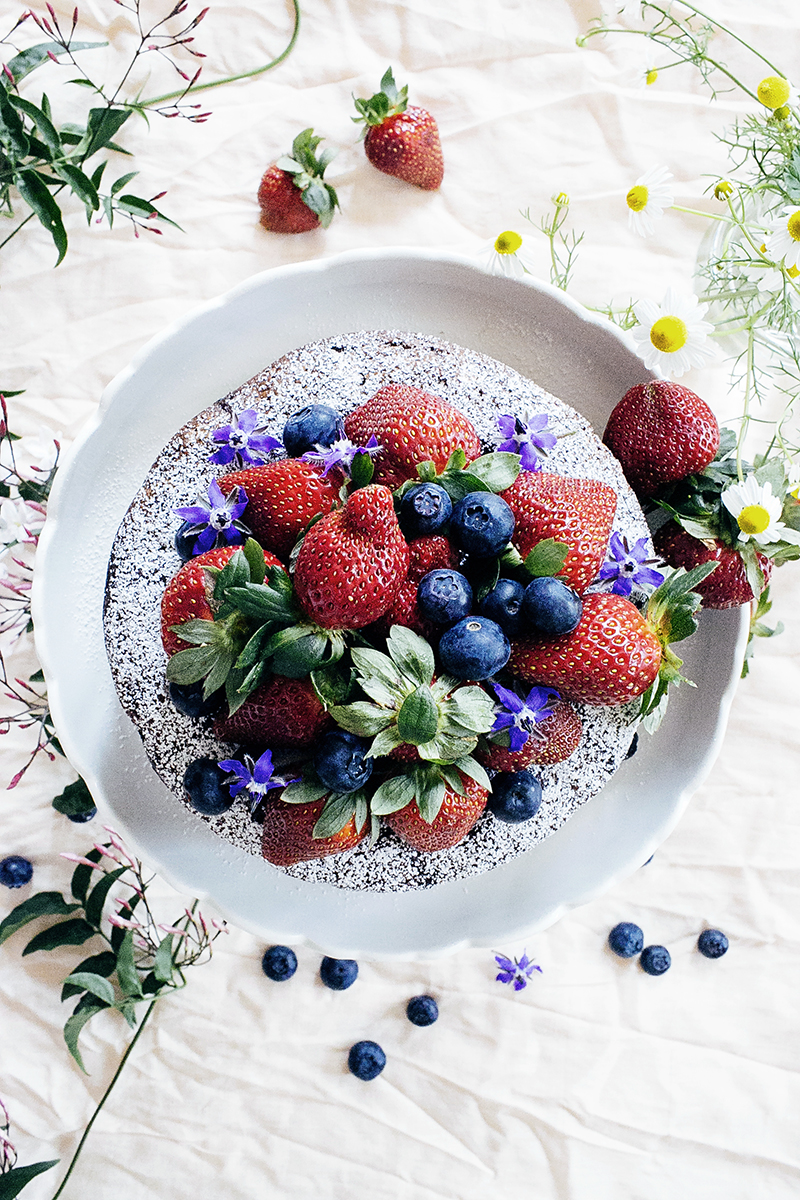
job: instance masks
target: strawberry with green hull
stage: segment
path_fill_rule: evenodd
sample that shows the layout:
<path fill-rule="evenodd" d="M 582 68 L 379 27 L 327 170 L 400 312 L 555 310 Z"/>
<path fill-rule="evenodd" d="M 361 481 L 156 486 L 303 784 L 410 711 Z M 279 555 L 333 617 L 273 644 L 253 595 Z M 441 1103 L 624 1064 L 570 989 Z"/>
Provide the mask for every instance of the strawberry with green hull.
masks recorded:
<path fill-rule="evenodd" d="M 453 452 L 461 448 L 467 462 L 478 458 L 481 452 L 478 435 L 470 419 L 442 399 L 418 388 L 402 384 L 387 384 L 345 418 L 345 430 L 351 441 L 364 446 L 371 435 L 376 437 L 382 448 L 374 458 L 375 470 L 373 481 L 395 489 L 408 480 L 418 481 L 417 468 L 420 463 L 433 462 L 437 472 L 444 471 Z"/>
<path fill-rule="evenodd" d="M 307 531 L 299 551 L 295 567 L 294 584 L 298 600 L 308 618 L 324 629 L 358 629 L 378 619 L 389 609 L 408 570 L 410 553 L 397 521 L 391 491 L 380 485 L 372 484 L 355 491 L 349 496 L 344 508 L 322 518 Z"/>
<path fill-rule="evenodd" d="M 314 518 L 331 512 L 338 503 L 341 478 L 336 472 L 324 477 L 319 468 L 297 459 L 285 459 L 254 467 L 224 475 L 224 487 L 240 486 L 245 488 L 248 501 L 243 517 L 253 534 L 266 549 L 286 560 L 299 537 Z"/>
<path fill-rule="evenodd" d="M 335 190 L 323 178 L 325 170 L 337 151 L 327 149 L 317 158 L 316 149 L 323 138 L 313 135 L 312 128 L 303 131 L 294 139 L 291 156 L 283 156 L 267 169 L 261 181 L 258 192 L 258 202 L 261 209 L 260 221 L 263 227 L 272 232 L 292 234 L 306 232 L 321 226 L 328 228 L 339 202 Z"/>
<path fill-rule="evenodd" d="M 294 679 L 276 675 L 252 693 L 234 714 L 218 718 L 214 724 L 214 734 L 221 740 L 251 747 L 309 747 L 331 723 L 310 679 Z"/>
<path fill-rule="evenodd" d="M 598 480 L 565 477 L 542 472 L 521 471 L 512 485 L 502 492 L 502 497 L 509 505 L 516 519 L 512 542 L 524 560 L 540 542 L 552 540 L 567 547 L 566 557 L 557 577 L 581 595 L 594 580 L 605 557 L 617 504 L 616 494 L 610 486 Z"/>
<path fill-rule="evenodd" d="M 390 66 L 381 80 L 381 90 L 369 99 L 355 99 L 359 115 L 352 120 L 364 124 L 363 138 L 366 156 L 372 164 L 385 174 L 401 179 L 425 190 L 437 190 L 442 183 L 444 169 L 441 146 L 437 124 L 429 112 L 424 108 L 408 105 L 408 87 L 398 90 Z"/>
<path fill-rule="evenodd" d="M 269 797 L 265 802 L 262 841 L 262 856 L 272 864 L 283 867 L 343 852 L 357 846 L 369 833 L 370 825 L 366 820 L 359 828 L 356 814 L 351 815 L 337 832 L 323 836 L 316 832 L 328 799 L 324 796 L 314 801 L 305 803 L 287 803 L 281 798 Z"/>
<path fill-rule="evenodd" d="M 717 568 L 709 578 L 698 584 L 696 589 L 702 597 L 703 608 L 724 609 L 750 603 L 755 597 L 748 575 L 746 564 L 740 552 L 714 538 L 698 539 L 672 521 L 660 529 L 655 535 L 654 544 L 657 551 L 670 566 L 691 569 L 701 563 L 716 562 Z M 768 586 L 772 570 L 772 560 L 757 552 L 757 562 L 763 576 L 763 589 Z"/>
<path fill-rule="evenodd" d="M 664 380 L 655 380 L 631 388 L 613 410 L 603 436 L 604 442 L 618 459 L 629 482 L 639 497 L 652 497 L 663 485 L 672 483 L 704 469 L 715 458 L 720 444 L 720 430 L 712 410 L 699 396 L 680 384 Z"/>
<path fill-rule="evenodd" d="M 517 751 L 510 748 L 508 732 L 501 731 L 484 739 L 476 754 L 479 761 L 489 769 L 504 772 L 514 772 L 532 765 L 553 765 L 569 758 L 579 746 L 582 734 L 582 720 L 572 705 L 565 701 L 556 701 L 552 709 L 552 715 L 533 726 L 528 737 Z"/>
<path fill-rule="evenodd" d="M 460 775 L 460 790 L 456 790 L 452 783 L 443 783 L 443 791 L 439 808 L 435 816 L 430 820 L 423 816 L 416 799 L 386 817 L 387 823 L 394 833 L 409 845 L 424 853 L 432 853 L 454 847 L 464 839 L 477 822 L 485 809 L 489 793 L 488 789 L 468 776 Z"/>

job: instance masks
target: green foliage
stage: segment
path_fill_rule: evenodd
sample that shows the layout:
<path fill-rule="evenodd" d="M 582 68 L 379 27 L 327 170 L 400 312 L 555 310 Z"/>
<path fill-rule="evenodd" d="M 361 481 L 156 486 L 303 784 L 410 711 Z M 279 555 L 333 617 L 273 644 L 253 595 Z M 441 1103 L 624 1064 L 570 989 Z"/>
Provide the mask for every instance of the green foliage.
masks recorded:
<path fill-rule="evenodd" d="M 79 815 L 91 811 L 95 808 L 94 800 L 84 779 L 80 778 L 74 782 L 70 784 L 57 796 L 52 800 L 52 805 L 55 810 L 67 816 Z"/>
<path fill-rule="evenodd" d="M 14 1200 L 28 1183 L 44 1172 L 58 1165 L 60 1160 L 49 1160 L 27 1165 L 22 1167 L 15 1167 L 0 1176 L 0 1200 Z"/>

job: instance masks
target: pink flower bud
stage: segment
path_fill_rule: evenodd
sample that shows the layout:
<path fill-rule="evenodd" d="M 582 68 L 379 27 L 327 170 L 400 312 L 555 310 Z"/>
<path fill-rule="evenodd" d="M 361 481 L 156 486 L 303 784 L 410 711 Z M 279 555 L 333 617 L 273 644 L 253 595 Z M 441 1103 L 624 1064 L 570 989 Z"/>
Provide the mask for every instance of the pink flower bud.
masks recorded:
<path fill-rule="evenodd" d="M 3 64 L 3 72 L 14 85 L 15 79 L 13 74 L 7 64 Z"/>
<path fill-rule="evenodd" d="M 85 857 L 66 852 L 62 852 L 59 856 L 74 863 L 87 866 L 104 874 L 104 869 L 101 864 L 93 862 Z"/>
<path fill-rule="evenodd" d="M 126 919 L 119 916 L 112 915 L 108 917 L 109 924 L 121 928 L 135 930 L 140 930 L 142 927 L 140 923 L 135 921 Z"/>

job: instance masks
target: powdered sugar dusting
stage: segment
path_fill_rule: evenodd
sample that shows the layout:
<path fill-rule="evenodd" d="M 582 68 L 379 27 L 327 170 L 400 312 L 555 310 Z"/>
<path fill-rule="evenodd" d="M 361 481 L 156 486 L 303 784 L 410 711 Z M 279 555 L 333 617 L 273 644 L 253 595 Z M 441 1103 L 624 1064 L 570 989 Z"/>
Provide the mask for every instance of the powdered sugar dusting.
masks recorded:
<path fill-rule="evenodd" d="M 256 408 L 268 432 L 279 438 L 288 416 L 307 403 L 325 403 L 345 414 L 389 382 L 410 384 L 440 396 L 470 415 L 486 450 L 501 441 L 496 422 L 498 414 L 546 413 L 559 440 L 545 468 L 563 475 L 598 479 L 613 486 L 619 498 L 613 529 L 633 542 L 649 533 L 638 504 L 617 463 L 582 416 L 502 363 L 438 339 L 407 332 L 367 331 L 333 337 L 294 350 L 183 426 L 161 451 L 123 521 L 112 548 L 106 593 L 105 628 L 107 651 L 120 701 L 139 731 L 150 761 L 167 786 L 184 804 L 182 778 L 187 764 L 200 756 L 229 757 L 236 748 L 214 738 L 210 722 L 193 720 L 177 712 L 168 697 L 160 635 L 160 602 L 165 586 L 182 564 L 172 542 L 180 521 L 173 509 L 193 502 L 213 478 L 224 478 L 225 470 L 208 463 L 213 432 L 247 408 Z M 517 827 L 498 822 L 488 810 L 460 846 L 428 856 L 411 849 L 386 828 L 374 848 L 363 843 L 350 852 L 286 868 L 292 876 L 358 890 L 391 891 L 415 889 L 483 872 L 523 852 L 554 831 L 601 788 L 626 755 L 634 730 L 635 703 L 615 708 L 578 707 L 585 725 L 581 747 L 564 763 L 539 769 L 544 799 L 535 819 Z M 204 819 L 218 835 L 260 857 L 261 827 L 251 819 L 245 801 L 238 801 L 225 815 Z"/>

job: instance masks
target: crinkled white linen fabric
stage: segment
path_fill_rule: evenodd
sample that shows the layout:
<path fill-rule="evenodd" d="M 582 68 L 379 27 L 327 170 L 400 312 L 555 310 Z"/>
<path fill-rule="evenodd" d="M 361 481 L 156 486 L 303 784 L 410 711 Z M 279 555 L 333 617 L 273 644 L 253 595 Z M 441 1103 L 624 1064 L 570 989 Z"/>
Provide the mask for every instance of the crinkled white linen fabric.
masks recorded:
<path fill-rule="evenodd" d="M 476 949 L 424 964 L 361 961 L 358 983 L 342 994 L 321 986 L 318 955 L 305 949 L 292 982 L 273 984 L 261 973 L 258 939 L 236 929 L 218 941 L 212 963 L 189 974 L 189 987 L 160 1003 L 88 1140 L 64 1200 L 187 1200 L 195 1196 L 279 1200 L 675 1200 L 795 1200 L 800 1193 L 798 996 L 800 992 L 800 753 L 800 569 L 791 563 L 775 573 L 773 613 L 787 632 L 759 645 L 750 675 L 739 687 L 720 759 L 679 824 L 649 865 L 527 944 L 544 970 L 519 994 L 495 982 L 492 954 Z M 33 436 L 43 424 L 68 443 L 94 411 L 104 386 L 162 327 L 257 271 L 358 247 L 416 245 L 479 253 L 504 228 L 528 233 L 535 272 L 548 276 L 547 243 L 519 214 L 540 220 L 555 192 L 571 195 L 570 225 L 586 232 L 574 278 L 574 296 L 595 305 L 690 289 L 705 220 L 669 211 L 648 241 L 628 233 L 624 196 L 638 175 L 659 162 L 674 172 L 677 204 L 713 211 L 707 185 L 729 169 L 716 134 L 748 106 L 724 94 L 714 106 L 691 68 L 669 71 L 645 91 L 633 79 L 650 62 L 638 37 L 574 44 L 600 8 L 591 0 L 302 0 L 303 24 L 295 52 L 274 72 L 203 96 L 214 116 L 202 125 L 160 120 L 125 128 L 144 196 L 169 188 L 160 206 L 183 227 L 134 239 L 126 223 L 88 228 L 81 212 L 71 211 L 69 256 L 55 272 L 48 236 L 33 223 L 0 254 L 0 384 L 26 392 L 9 403 L 14 429 Z M 89 1077 L 80 1074 L 63 1043 L 59 982 L 78 960 L 74 948 L 22 958 L 19 936 L 0 950 L 0 1084 L 21 1163 L 60 1157 L 61 1167 L 29 1185 L 30 1200 L 49 1198 L 131 1035 L 118 1014 L 102 1014 L 82 1036 Z M 388 64 L 439 121 L 447 171 L 441 191 L 427 194 L 377 173 L 357 145 L 351 95 L 370 95 Z M 102 832 L 54 814 L 50 799 L 75 776 L 68 764 L 39 761 L 0 803 L 0 853 L 29 856 L 39 889 L 67 890 L 70 867 L 58 854 L 85 851 Z M 292 237 L 260 229 L 255 195 L 261 173 L 309 125 L 342 150 L 329 171 L 343 205 L 329 230 Z M 285 45 L 291 26 L 290 4 L 217 0 L 197 34 L 208 79 L 267 62 Z M 791 71 L 800 59 L 800 12 L 789 0 L 707 0 L 718 17 Z M 673 954 L 671 971 L 652 979 L 605 948 L 609 928 L 630 919 Z M 107 38 L 106 67 L 122 60 L 132 41 L 130 14 L 110 0 L 85 0 L 83 36 Z M 381 1042 L 389 1059 L 383 1075 L 367 1085 L 346 1072 L 346 1050 L 363 1037 Z M 684 380 L 712 400 L 720 418 L 736 411 L 722 363 Z M 423 991 L 438 997 L 441 1017 L 432 1028 L 417 1029 L 404 1018 L 406 1000 Z M 696 936 L 707 925 L 726 931 L 731 951 L 716 963 L 696 953 Z M 25 760 L 25 734 L 14 731 L 1 740 L 0 775 L 5 782 Z M 753 84 L 765 71 L 730 41 L 720 50 Z M 154 889 L 167 920 L 187 902 L 159 882 Z M 0 918 L 31 892 L 0 890 Z M 18 5 L 0 0 L 1 27 L 12 24 Z M 34 669 L 30 652 L 16 652 L 14 674 Z"/>

